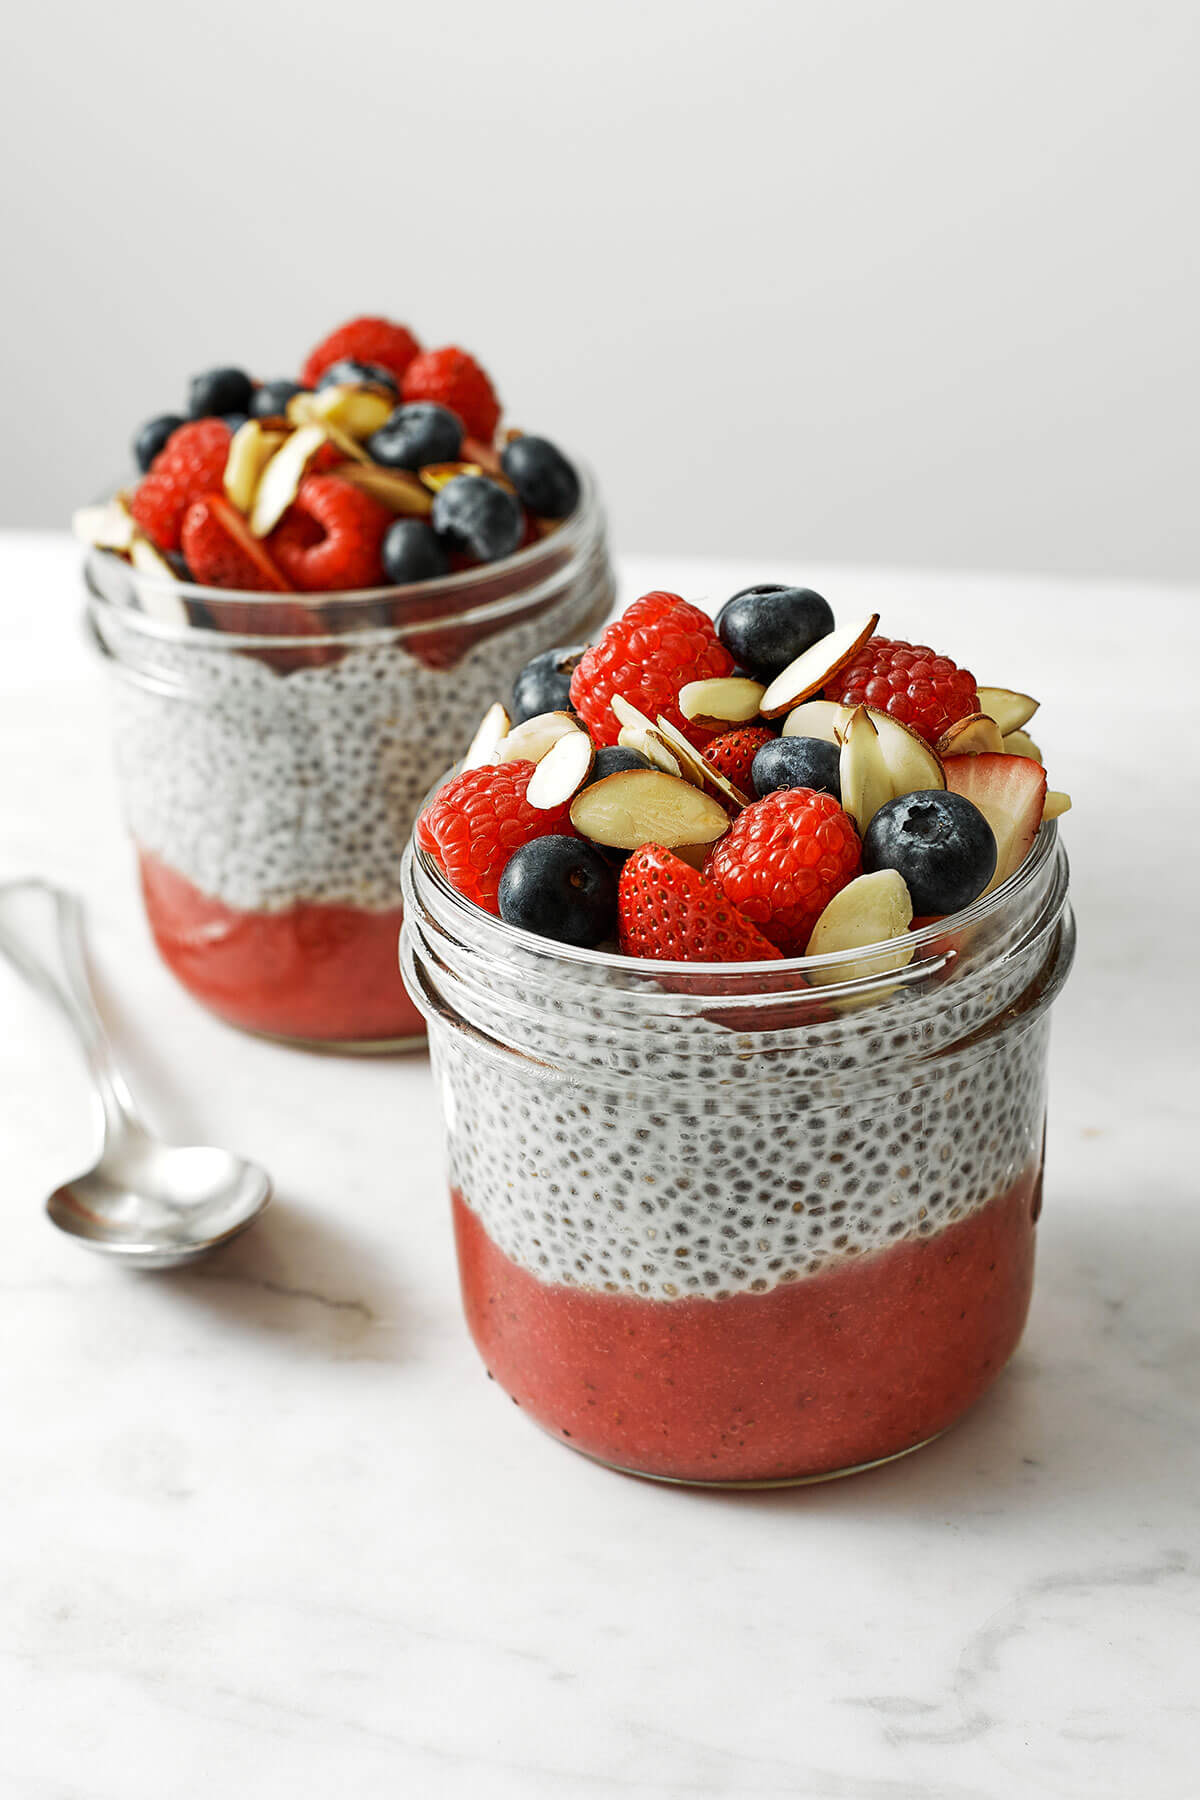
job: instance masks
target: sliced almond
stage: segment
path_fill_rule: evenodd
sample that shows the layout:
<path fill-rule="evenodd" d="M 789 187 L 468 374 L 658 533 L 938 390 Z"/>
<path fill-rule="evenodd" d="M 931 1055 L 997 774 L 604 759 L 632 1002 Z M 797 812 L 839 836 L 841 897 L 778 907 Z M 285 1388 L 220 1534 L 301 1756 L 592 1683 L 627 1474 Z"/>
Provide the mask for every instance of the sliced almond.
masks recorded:
<path fill-rule="evenodd" d="M 78 509 L 72 516 L 72 531 L 77 539 L 94 547 L 125 553 L 131 552 L 135 535 L 134 522 L 122 498 L 116 495 L 104 504 Z"/>
<path fill-rule="evenodd" d="M 496 702 L 485 713 L 463 759 L 461 767 L 464 771 L 493 764 L 497 759 L 496 752 L 512 726 L 509 715 L 501 703 Z"/>
<path fill-rule="evenodd" d="M 338 469 L 338 476 L 370 495 L 398 516 L 428 517 L 432 509 L 432 495 L 414 474 L 377 465 L 348 462 Z"/>
<path fill-rule="evenodd" d="M 980 711 L 995 721 L 999 728 L 1002 736 L 1006 736 L 1023 726 L 1030 720 L 1038 709 L 1039 702 L 1027 695 L 1003 688 L 981 687 L 977 689 Z"/>
<path fill-rule="evenodd" d="M 583 786 L 590 774 L 594 759 L 594 750 L 590 737 L 582 731 L 573 731 L 562 736 L 538 763 L 526 789 L 526 798 L 529 804 L 539 810 L 551 810 L 562 805 Z"/>
<path fill-rule="evenodd" d="M 1004 753 L 1004 739 L 999 726 L 990 715 L 979 713 L 967 716 L 952 723 L 936 742 L 939 755 Z"/>
<path fill-rule="evenodd" d="M 1057 819 L 1071 809 L 1072 802 L 1069 795 L 1060 791 L 1048 790 L 1045 797 L 1042 815 L 1043 822 L 1047 822 Z"/>
<path fill-rule="evenodd" d="M 650 841 L 671 849 L 682 845 L 711 843 L 724 834 L 729 824 L 728 814 L 718 801 L 687 781 L 656 770 L 634 770 L 612 774 L 583 789 L 572 803 L 570 815 L 574 828 L 595 843 L 631 851 Z"/>
<path fill-rule="evenodd" d="M 267 463 L 285 441 L 284 434 L 265 430 L 259 420 L 249 418 L 235 431 L 231 440 L 223 478 L 224 491 L 233 506 L 245 516 L 250 513 L 261 474 Z"/>
<path fill-rule="evenodd" d="M 1019 729 L 1006 735 L 1003 739 L 1003 749 L 1005 753 L 1023 756 L 1040 764 L 1045 762 L 1039 747 L 1025 731 Z"/>
<path fill-rule="evenodd" d="M 286 439 L 262 469 L 249 518 L 250 529 L 255 538 L 267 537 L 296 497 L 309 462 L 327 438 L 324 427 L 315 424 L 300 427 Z"/>
<path fill-rule="evenodd" d="M 663 715 L 659 715 L 654 729 L 664 738 L 669 748 L 680 758 L 685 775 L 697 785 L 717 794 L 738 810 L 751 804 L 750 797 L 746 795 L 722 773 L 699 751 L 694 748 L 682 733 Z"/>
<path fill-rule="evenodd" d="M 819 699 L 810 699 L 803 702 L 789 713 L 781 735 L 808 737 L 831 743 L 840 744 L 842 734 L 854 708 L 842 703 Z"/>
<path fill-rule="evenodd" d="M 656 768 L 671 775 L 680 776 L 682 772 L 679 763 L 658 734 L 653 728 L 627 725 L 622 727 L 618 737 L 618 745 L 642 755 Z"/>
<path fill-rule="evenodd" d="M 869 618 L 839 627 L 813 645 L 784 669 L 770 684 L 763 695 L 760 710 L 764 718 L 775 718 L 788 712 L 800 702 L 817 693 L 856 653 L 873 634 L 878 623 L 878 614 L 872 614 Z"/>
<path fill-rule="evenodd" d="M 869 717 L 877 732 L 881 754 L 888 771 L 891 789 L 890 798 L 897 798 L 912 791 L 941 790 L 945 788 L 945 776 L 941 758 L 918 733 L 890 715 L 866 708 Z"/>
<path fill-rule="evenodd" d="M 311 395 L 310 416 L 313 420 L 331 424 L 356 440 L 365 438 L 386 424 L 396 404 L 396 400 L 381 389 L 366 385 L 332 384 Z"/>
<path fill-rule="evenodd" d="M 463 461 L 428 465 L 419 471 L 419 478 L 431 492 L 436 493 L 453 480 L 464 475 L 481 475 L 485 472 L 481 464 Z"/>
<path fill-rule="evenodd" d="M 571 714 L 559 710 L 533 716 L 514 727 L 503 736 L 497 747 L 495 760 L 500 763 L 525 760 L 539 763 L 561 738 L 569 734 L 584 736 L 578 722 Z"/>
<path fill-rule="evenodd" d="M 140 573 L 177 582 L 180 576 L 147 536 L 135 529 L 131 540 L 129 552 L 132 565 Z"/>
<path fill-rule="evenodd" d="M 609 705 L 613 713 L 622 727 L 627 727 L 654 730 L 654 722 L 634 704 L 623 696 L 614 694 Z"/>
<path fill-rule="evenodd" d="M 765 689 L 763 685 L 747 677 L 730 676 L 687 683 L 679 692 L 678 706 L 682 716 L 704 727 L 718 730 L 725 726 L 745 723 L 757 717 Z"/>
<path fill-rule="evenodd" d="M 878 945 L 906 937 L 914 913 L 906 883 L 895 870 L 887 869 L 855 878 L 834 897 L 821 914 L 807 944 L 806 956 L 848 953 Z M 818 986 L 900 970 L 911 961 L 915 951 L 911 943 L 901 942 L 868 957 L 854 957 L 849 966 L 805 970 L 806 980 Z"/>
<path fill-rule="evenodd" d="M 875 813 L 893 797 L 891 777 L 880 744 L 878 731 L 866 708 L 857 706 L 845 730 L 839 758 L 839 773 L 843 808 L 853 819 L 861 836 L 865 833 Z"/>

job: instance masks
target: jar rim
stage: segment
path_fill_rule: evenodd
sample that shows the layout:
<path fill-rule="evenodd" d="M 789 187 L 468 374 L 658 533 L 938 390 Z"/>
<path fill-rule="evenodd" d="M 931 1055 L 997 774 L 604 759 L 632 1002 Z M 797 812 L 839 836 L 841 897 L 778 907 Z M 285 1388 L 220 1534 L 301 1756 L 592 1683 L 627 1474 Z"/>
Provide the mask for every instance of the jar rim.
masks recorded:
<path fill-rule="evenodd" d="M 451 885 L 439 865 L 410 838 L 405 854 L 405 888 L 412 888 L 417 868 L 449 919 L 471 921 L 485 946 L 502 958 L 511 952 L 543 959 L 547 969 L 566 966 L 618 974 L 642 974 L 649 982 L 663 978 L 699 981 L 719 978 L 750 990 L 767 981 L 773 998 L 783 999 L 788 991 L 778 983 L 794 970 L 796 988 L 833 999 L 845 993 L 866 995 L 880 988 L 894 988 L 929 977 L 939 964 L 936 955 L 920 956 L 921 951 L 935 952 L 949 932 L 968 931 L 1017 901 L 1041 878 L 1058 848 L 1057 823 L 1049 820 L 1041 825 L 1033 846 L 1020 867 L 999 886 L 962 909 L 907 934 L 903 942 L 914 951 L 908 966 L 812 987 L 805 974 L 867 960 L 895 948 L 897 939 L 811 957 L 732 963 L 638 959 L 615 952 L 575 947 L 535 936 L 476 906 Z"/>
<path fill-rule="evenodd" d="M 359 608 L 387 606 L 402 609 L 409 603 L 445 602 L 450 606 L 483 584 L 512 578 L 517 582 L 510 591 L 452 615 L 456 624 L 467 624 L 528 605 L 537 588 L 519 577 L 560 582 L 573 561 L 585 557 L 593 540 L 603 535 L 605 521 L 596 477 L 587 463 L 571 458 L 580 479 L 580 498 L 574 510 L 550 534 L 502 559 L 418 583 L 312 593 L 266 591 L 207 586 L 186 580 L 137 570 L 107 550 L 92 545 L 84 558 L 85 582 L 92 601 L 130 614 L 147 634 L 190 640 L 213 638 L 230 647 L 238 643 L 321 643 L 321 635 L 218 631 L 171 616 L 186 602 L 244 607 L 248 614 L 284 603 L 312 606 L 333 621 Z M 437 616 L 382 625 L 376 620 L 364 628 L 386 633 L 426 631 L 440 622 Z M 354 625 L 335 626 L 327 636 L 342 639 Z M 112 591 L 118 581 L 129 591 L 116 600 Z M 143 593 L 152 601 L 149 608 L 140 600 Z"/>

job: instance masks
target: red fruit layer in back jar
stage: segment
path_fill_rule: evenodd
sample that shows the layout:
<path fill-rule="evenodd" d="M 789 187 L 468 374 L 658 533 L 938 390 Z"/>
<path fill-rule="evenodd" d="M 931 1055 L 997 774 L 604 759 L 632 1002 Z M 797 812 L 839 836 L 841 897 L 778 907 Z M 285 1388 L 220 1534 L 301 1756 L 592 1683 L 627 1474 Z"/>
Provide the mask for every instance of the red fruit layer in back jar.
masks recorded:
<path fill-rule="evenodd" d="M 654 1300 L 541 1282 L 500 1253 L 459 1193 L 452 1195 L 463 1298 L 468 1325 L 489 1372 L 532 1418 L 576 1448 L 622 1469 L 684 1481 L 718 1483 L 798 1480 L 852 1470 L 914 1448 L 952 1425 L 998 1376 L 1019 1342 L 1031 1295 L 1040 1170 L 1031 1170 L 1010 1190 L 944 1231 L 853 1258 L 762 1295 Z"/>
<path fill-rule="evenodd" d="M 376 912 L 351 907 L 301 901 L 280 912 L 241 912 L 202 892 L 152 854 L 139 850 L 139 867 L 147 917 L 161 957 L 185 988 L 225 1021 L 251 1031 L 320 1043 L 384 1042 L 424 1037 L 425 1023 L 408 996 L 398 969 L 399 908 Z"/>

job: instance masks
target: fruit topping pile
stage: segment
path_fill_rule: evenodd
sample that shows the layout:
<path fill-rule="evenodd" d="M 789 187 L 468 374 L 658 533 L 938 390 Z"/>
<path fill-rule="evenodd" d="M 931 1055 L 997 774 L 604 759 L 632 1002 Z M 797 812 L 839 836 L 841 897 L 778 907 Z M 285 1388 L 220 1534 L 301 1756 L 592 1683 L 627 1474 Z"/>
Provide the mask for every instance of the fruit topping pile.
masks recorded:
<path fill-rule="evenodd" d="M 142 478 L 136 487 L 75 516 L 76 534 L 96 547 L 127 557 L 141 571 L 241 591 L 320 593 L 415 583 L 504 558 L 552 532 L 577 507 L 581 487 L 573 466 L 547 439 L 500 430 L 501 408 L 490 378 L 473 358 L 457 346 L 423 351 L 407 327 L 365 316 L 332 331 L 304 360 L 299 378 L 257 382 L 237 367 L 210 370 L 190 382 L 186 413 L 157 416 L 139 430 L 132 447 Z"/>
<path fill-rule="evenodd" d="M 834 956 L 853 959 L 853 975 L 894 972 L 912 959 L 911 929 L 966 908 L 1017 873 L 1043 824 L 1068 810 L 1068 796 L 1048 791 L 1040 752 L 1025 730 L 1038 703 L 1013 689 L 979 687 L 973 674 L 930 647 L 876 636 L 877 615 L 838 625 L 826 600 L 811 590 L 767 583 L 735 594 L 715 620 L 674 593 L 654 592 L 637 599 L 591 646 L 546 651 L 519 672 L 508 709 L 497 701 L 483 719 L 463 763 L 417 819 L 416 841 L 458 892 L 511 925 L 565 944 L 661 960 L 725 963 Z M 844 965 L 809 972 L 813 982 L 846 979 Z"/>

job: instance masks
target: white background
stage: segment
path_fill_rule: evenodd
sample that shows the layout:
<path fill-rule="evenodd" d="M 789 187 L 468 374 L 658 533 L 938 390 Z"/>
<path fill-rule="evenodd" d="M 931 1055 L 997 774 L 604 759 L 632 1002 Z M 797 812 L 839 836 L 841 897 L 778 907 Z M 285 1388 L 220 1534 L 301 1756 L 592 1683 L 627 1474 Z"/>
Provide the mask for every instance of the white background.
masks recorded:
<path fill-rule="evenodd" d="M 8 261 L 0 374 L 7 430 L 0 524 L 55 524 L 119 470 L 132 425 L 179 402 L 187 373 L 215 362 L 244 361 L 263 377 L 293 369 L 307 345 L 348 312 L 389 310 L 431 342 L 460 341 L 490 365 L 515 420 L 586 450 L 601 473 L 624 549 L 750 554 L 789 573 L 816 559 L 1189 577 L 1200 573 L 1200 514 L 1193 501 L 1200 279 L 1195 221 L 1200 10 L 1191 0 L 904 0 L 570 3 L 559 0 L 424 1 L 76 5 L 46 0 L 21 9 L 0 121 L 8 155 L 0 221 Z"/>

